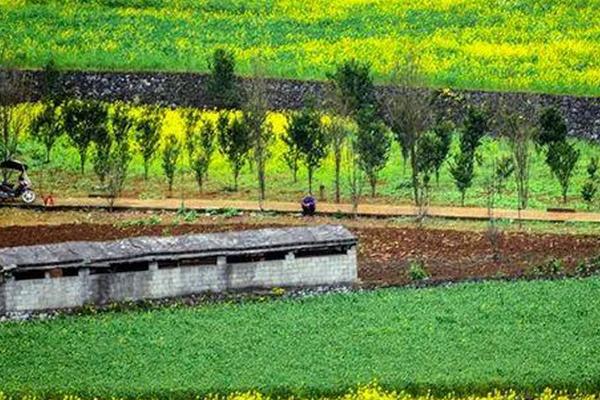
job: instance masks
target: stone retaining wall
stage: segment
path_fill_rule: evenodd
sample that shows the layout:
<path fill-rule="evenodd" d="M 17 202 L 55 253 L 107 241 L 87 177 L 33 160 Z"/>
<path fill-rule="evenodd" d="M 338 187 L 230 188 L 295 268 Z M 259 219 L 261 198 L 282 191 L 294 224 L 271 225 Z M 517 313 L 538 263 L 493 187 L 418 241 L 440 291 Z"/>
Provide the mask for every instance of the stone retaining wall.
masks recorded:
<path fill-rule="evenodd" d="M 158 268 L 157 264 L 151 264 L 148 270 L 132 272 L 91 274 L 89 269 L 81 268 L 77 276 L 51 277 L 47 273 L 46 278 L 18 280 L 10 278 L 0 286 L 0 313 L 78 307 L 87 304 L 102 304 L 112 301 L 151 299 L 180 296 L 209 291 L 214 292 L 255 288 L 262 288 L 348 284 L 357 280 L 357 267 L 356 250 L 353 246 L 344 254 L 304 257 L 298 258 L 291 252 L 280 260 L 238 263 L 227 263 L 226 257 L 219 257 L 215 265 L 186 266 L 171 268 Z"/>
<path fill-rule="evenodd" d="M 169 106 L 177 106 L 212 107 L 211 101 L 205 93 L 206 75 L 191 73 L 129 72 L 90 72 L 74 71 L 61 73 L 58 84 L 71 96 L 112 101 L 116 100 L 135 101 L 142 103 L 156 103 Z M 518 98 L 525 99 L 538 106 L 544 107 L 551 105 L 558 107 L 566 118 L 570 134 L 589 139 L 600 140 L 600 98 L 537 94 L 472 91 L 456 91 L 457 94 L 465 99 L 465 104 L 486 104 L 492 108 L 503 99 L 514 100 Z M 325 98 L 328 86 L 325 82 L 276 79 L 269 79 L 267 83 L 270 103 L 273 110 L 298 109 L 309 95 L 321 101 Z M 29 76 L 30 99 L 34 100 L 39 99 L 41 84 L 44 80 L 44 71 L 25 71 L 20 73 Z M 378 97 L 384 98 L 390 87 L 380 86 L 378 90 Z M 239 79 L 243 86 L 247 83 L 247 79 Z"/>

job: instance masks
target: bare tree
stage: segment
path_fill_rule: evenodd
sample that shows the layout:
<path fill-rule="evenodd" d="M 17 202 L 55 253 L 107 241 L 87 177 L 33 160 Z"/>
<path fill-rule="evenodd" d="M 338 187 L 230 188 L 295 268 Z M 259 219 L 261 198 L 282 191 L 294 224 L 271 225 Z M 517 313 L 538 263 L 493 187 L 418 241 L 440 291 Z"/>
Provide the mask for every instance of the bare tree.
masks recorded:
<path fill-rule="evenodd" d="M 352 212 L 356 217 L 358 211 L 358 207 L 366 179 L 361 163 L 360 155 L 357 150 L 357 137 L 356 132 L 352 132 L 346 143 L 344 154 L 345 161 L 344 163 L 347 169 L 346 176 L 351 198 Z"/>
<path fill-rule="evenodd" d="M 536 107 L 530 102 L 519 97 L 511 99 L 509 104 L 508 100 L 503 101 L 498 108 L 497 122 L 498 128 L 502 135 L 508 139 L 513 157 L 514 167 L 514 173 L 517 187 L 518 205 L 519 217 L 521 209 L 526 209 L 528 204 L 530 167 L 531 161 L 531 148 L 538 131 L 536 122 L 534 118 L 537 113 Z"/>
<path fill-rule="evenodd" d="M 410 161 L 413 192 L 415 204 L 418 206 L 422 200 L 419 195 L 419 167 L 417 151 L 417 144 L 420 137 L 429 129 L 431 122 L 431 109 L 430 100 L 419 89 L 424 86 L 425 82 L 414 55 L 410 54 L 396 66 L 390 78 L 393 85 L 392 89 L 384 102 L 384 112 L 387 123 L 399 143 L 406 148 Z"/>
<path fill-rule="evenodd" d="M 258 194 L 259 209 L 263 210 L 266 190 L 266 163 L 270 155 L 269 147 L 274 138 L 273 126 L 267 122 L 268 102 L 266 81 L 264 77 L 264 71 L 259 60 L 253 64 L 254 74 L 253 79 L 249 82 L 247 100 L 243 108 L 244 119 L 250 132 L 251 147 L 253 159 L 256 169 L 258 185 L 259 189 Z"/>
<path fill-rule="evenodd" d="M 345 145 L 349 135 L 351 134 L 351 126 L 349 122 L 342 118 L 334 116 L 326 127 L 328 131 L 330 141 L 333 153 L 335 172 L 335 202 L 340 204 L 340 179 L 342 163 L 342 158 Z"/>

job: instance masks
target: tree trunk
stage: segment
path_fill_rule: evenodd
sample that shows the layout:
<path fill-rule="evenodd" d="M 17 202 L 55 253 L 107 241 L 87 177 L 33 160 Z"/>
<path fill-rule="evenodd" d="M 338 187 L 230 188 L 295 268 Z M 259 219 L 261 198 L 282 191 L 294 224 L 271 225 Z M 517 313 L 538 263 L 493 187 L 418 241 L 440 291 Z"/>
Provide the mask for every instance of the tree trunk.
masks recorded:
<path fill-rule="evenodd" d="M 312 195 L 312 185 L 313 171 L 311 167 L 308 167 L 308 171 L 309 189 L 309 194 Z"/>
<path fill-rule="evenodd" d="M 80 169 L 81 175 L 84 175 L 85 171 L 85 167 L 86 157 L 85 152 L 80 152 Z"/>
<path fill-rule="evenodd" d="M 262 212 L 264 208 L 263 205 L 266 196 L 265 195 L 266 190 L 265 177 L 265 173 L 264 168 L 263 166 L 259 166 L 257 165 L 258 174 L 259 186 L 259 207 Z"/>
<path fill-rule="evenodd" d="M 413 193 L 416 207 L 419 205 L 418 175 L 417 164 L 416 152 L 416 148 L 414 144 L 411 148 L 410 152 L 411 166 Z"/>
<path fill-rule="evenodd" d="M 203 181 L 202 174 L 197 174 L 196 179 L 198 186 L 198 188 L 200 195 L 203 191 Z"/>
<path fill-rule="evenodd" d="M 145 159 L 144 160 L 144 180 L 147 181 L 148 179 L 148 178 L 149 160 Z"/>
<path fill-rule="evenodd" d="M 340 166 L 341 162 L 340 157 L 339 155 L 336 155 L 335 160 L 335 202 L 339 204 L 340 202 Z"/>
<path fill-rule="evenodd" d="M 376 195 L 376 190 L 377 178 L 376 176 L 372 176 L 369 180 L 370 180 L 371 192 L 371 196 L 374 198 Z"/>
<path fill-rule="evenodd" d="M 296 183 L 297 183 L 297 172 L 298 170 L 297 163 L 294 163 L 292 170 L 293 174 L 293 182 Z"/>

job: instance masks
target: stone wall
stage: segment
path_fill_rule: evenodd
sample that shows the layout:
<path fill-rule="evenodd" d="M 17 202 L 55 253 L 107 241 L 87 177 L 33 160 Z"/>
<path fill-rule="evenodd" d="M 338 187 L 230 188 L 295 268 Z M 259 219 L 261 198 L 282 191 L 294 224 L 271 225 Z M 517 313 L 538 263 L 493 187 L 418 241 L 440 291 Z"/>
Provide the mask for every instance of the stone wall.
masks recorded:
<path fill-rule="evenodd" d="M 121 100 L 131 102 L 135 101 L 146 104 L 153 103 L 169 106 L 177 106 L 212 107 L 211 101 L 205 93 L 206 75 L 189 73 L 133 72 L 88 72 L 76 71 L 62 73 L 58 79 L 58 84 L 69 95 L 81 98 L 99 99 L 108 101 Z M 502 99 L 514 104 L 515 100 L 527 100 L 539 108 L 551 105 L 558 107 L 566 118 L 570 134 L 585 138 L 600 140 L 600 98 L 537 94 L 472 91 L 456 91 L 457 95 L 465 100 L 464 104 L 486 104 L 493 109 Z M 323 102 L 328 90 L 325 82 L 276 79 L 267 80 L 269 101 L 273 110 L 298 109 L 307 97 L 311 96 Z M 40 91 L 45 80 L 44 71 L 25 71 L 21 73 L 27 77 L 30 99 L 35 100 L 40 98 Z M 389 91 L 390 87 L 380 86 L 377 91 L 380 99 L 384 98 Z M 248 85 L 248 79 L 240 79 L 241 85 Z M 436 107 L 445 107 L 446 103 Z"/>
<path fill-rule="evenodd" d="M 239 263 L 227 263 L 225 257 L 219 257 L 215 265 L 186 266 L 171 268 L 158 268 L 157 264 L 151 263 L 148 270 L 133 272 L 90 274 L 90 269 L 81 268 L 78 275 L 53 278 L 48 274 L 42 279 L 17 280 L 10 278 L 5 282 L 0 284 L 0 314 L 10 312 L 79 307 L 85 304 L 101 304 L 111 301 L 138 300 L 148 298 L 159 298 L 186 295 L 208 291 L 215 292 L 239 289 L 346 284 L 354 282 L 357 278 L 357 266 L 356 251 L 354 246 L 344 254 L 339 254 L 296 258 L 293 253 L 288 253 L 284 259 L 279 260 Z"/>

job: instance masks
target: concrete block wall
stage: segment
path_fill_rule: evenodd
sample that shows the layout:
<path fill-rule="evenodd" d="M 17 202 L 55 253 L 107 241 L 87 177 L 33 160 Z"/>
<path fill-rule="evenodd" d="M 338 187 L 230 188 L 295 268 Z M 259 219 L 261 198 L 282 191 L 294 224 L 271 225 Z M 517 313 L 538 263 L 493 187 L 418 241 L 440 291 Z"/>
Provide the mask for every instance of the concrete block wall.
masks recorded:
<path fill-rule="evenodd" d="M 357 260 L 356 251 L 354 247 L 345 254 L 340 254 L 298 258 L 292 253 L 287 254 L 285 259 L 242 263 L 229 263 L 221 256 L 215 265 L 186 266 L 160 269 L 155 263 L 151 263 L 146 271 L 92 274 L 85 268 L 81 269 L 78 276 L 21 280 L 8 279 L 0 285 L 0 314 L 12 311 L 27 311 L 77 307 L 86 304 L 101 304 L 114 301 L 149 299 L 187 295 L 209 291 L 214 292 L 254 288 L 327 285 L 353 283 L 357 278 Z"/>

